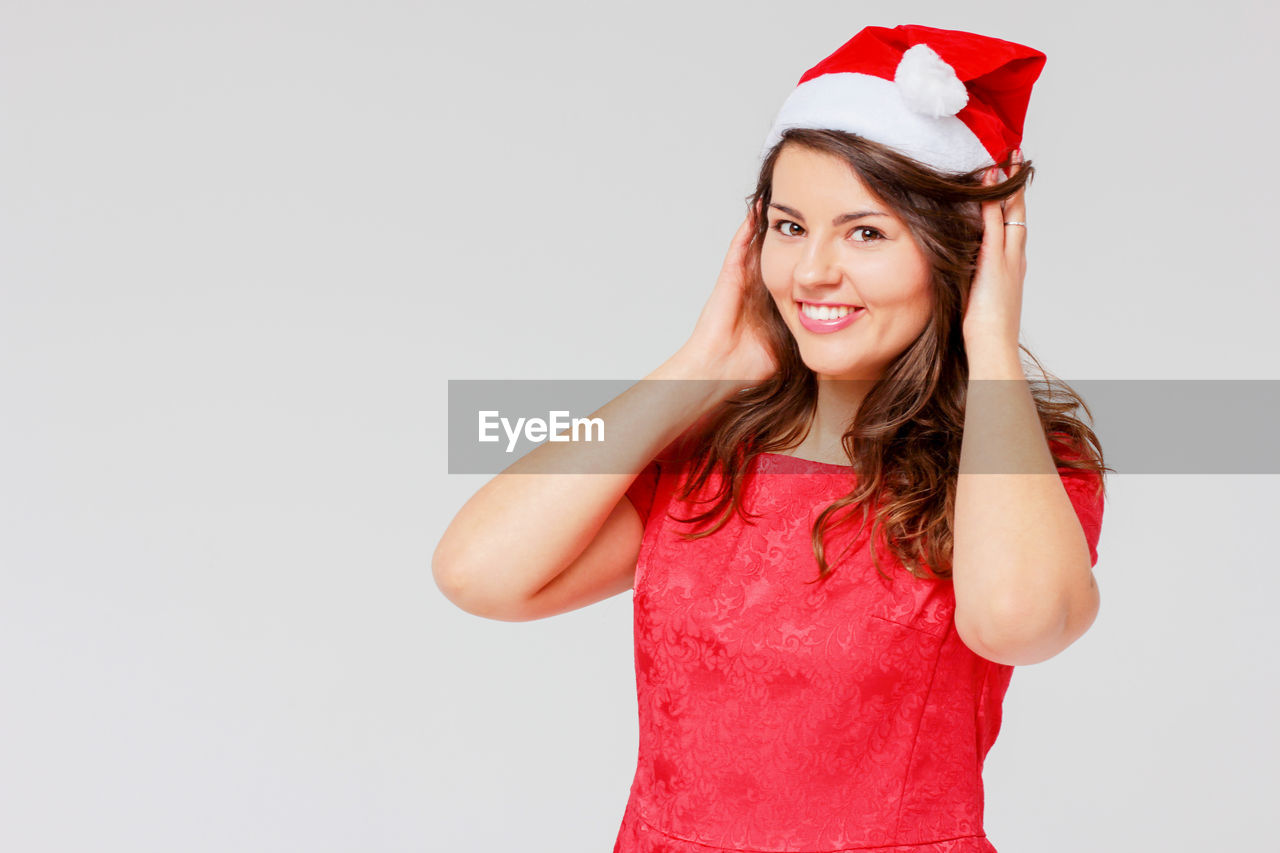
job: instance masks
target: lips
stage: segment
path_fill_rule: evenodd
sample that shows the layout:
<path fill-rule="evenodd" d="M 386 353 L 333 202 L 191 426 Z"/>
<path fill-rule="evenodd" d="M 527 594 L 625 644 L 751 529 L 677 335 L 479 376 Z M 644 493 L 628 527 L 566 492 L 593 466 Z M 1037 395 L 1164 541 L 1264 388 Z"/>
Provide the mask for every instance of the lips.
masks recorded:
<path fill-rule="evenodd" d="M 866 312 L 865 307 L 843 304 L 829 304 L 797 302 L 798 319 L 802 327 L 812 332 L 823 334 L 839 331 L 863 316 Z"/>

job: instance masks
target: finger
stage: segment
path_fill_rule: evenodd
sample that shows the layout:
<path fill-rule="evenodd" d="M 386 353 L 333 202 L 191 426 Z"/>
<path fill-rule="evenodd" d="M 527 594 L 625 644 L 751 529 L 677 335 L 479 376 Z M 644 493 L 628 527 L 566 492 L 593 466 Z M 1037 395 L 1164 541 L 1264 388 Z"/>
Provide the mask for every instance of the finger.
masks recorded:
<path fill-rule="evenodd" d="M 1004 218 L 999 199 L 982 202 L 982 208 L 984 223 L 984 232 L 981 251 L 985 254 L 994 257 L 1001 257 L 1004 252 L 1005 228 L 1003 224 Z M 995 169 L 993 168 L 984 173 L 983 184 L 989 186 L 996 184 Z"/>
<path fill-rule="evenodd" d="M 1005 256 L 1011 263 L 1020 264 L 1025 254 L 1025 246 L 1027 238 L 1027 228 L 1023 226 L 1005 226 Z M 1004 219 L 1009 221 L 1026 222 L 1025 186 L 1006 201 Z M 1021 150 L 1014 153 L 1011 174 L 1016 174 L 1023 168 Z"/>
<path fill-rule="evenodd" d="M 1025 221 L 1025 185 L 1005 201 L 1006 220 Z M 1021 171 L 1023 167 L 1022 154 L 1020 150 L 1014 153 L 1010 174 L 1011 176 Z"/>

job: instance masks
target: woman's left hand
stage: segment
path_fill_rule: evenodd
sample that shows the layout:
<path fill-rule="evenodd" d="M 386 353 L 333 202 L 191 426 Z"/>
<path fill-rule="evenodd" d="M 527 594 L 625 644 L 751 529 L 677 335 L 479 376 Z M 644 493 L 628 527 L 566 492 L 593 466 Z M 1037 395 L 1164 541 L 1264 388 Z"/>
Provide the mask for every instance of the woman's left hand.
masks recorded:
<path fill-rule="evenodd" d="M 1024 188 L 1002 202 L 998 200 L 983 202 L 984 233 L 975 274 L 962 324 L 962 332 L 967 347 L 1002 348 L 1016 353 L 1018 347 L 1023 283 L 1026 270 L 1025 242 L 1027 229 L 1023 226 L 1005 225 L 1004 221 L 1026 222 Z M 1010 175 L 1016 174 L 1022 167 L 1022 156 L 1019 150 L 1014 155 Z M 996 184 L 996 170 L 993 166 L 984 177 L 984 185 Z"/>

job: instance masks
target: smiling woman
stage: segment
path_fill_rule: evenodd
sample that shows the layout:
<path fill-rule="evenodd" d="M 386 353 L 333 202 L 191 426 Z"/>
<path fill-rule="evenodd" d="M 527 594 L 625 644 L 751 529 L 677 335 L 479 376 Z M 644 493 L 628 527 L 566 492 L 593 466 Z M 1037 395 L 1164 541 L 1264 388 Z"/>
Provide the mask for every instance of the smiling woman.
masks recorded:
<path fill-rule="evenodd" d="M 880 506 L 874 518 L 896 560 L 919 577 L 950 576 L 954 513 L 970 375 L 969 344 L 962 329 L 986 231 L 981 208 L 1017 196 L 1033 177 L 1033 165 L 1004 160 L 1011 177 L 1001 184 L 984 183 L 985 166 L 957 175 L 922 164 L 888 144 L 838 130 L 791 127 L 765 156 L 749 209 L 768 211 L 765 217 L 749 217 L 755 227 L 744 260 L 750 280 L 745 284 L 743 313 L 778 357 L 778 371 L 702 421 L 700 439 L 707 448 L 690 480 L 690 495 L 718 468 L 731 483 L 755 453 L 778 452 L 850 466 L 861 474 L 857 488 L 823 512 L 814 527 L 814 553 L 824 577 L 828 568 L 821 530 L 847 507 Z M 1103 462 L 1095 433 L 1073 413 L 1085 405 L 1075 392 L 1043 370 L 1046 388 L 1030 388 L 1047 452 L 1059 468 L 1103 496 Z M 723 520 L 741 505 L 734 488 L 724 488 L 697 518 Z"/>
<path fill-rule="evenodd" d="M 519 621 L 563 613 L 632 588 L 640 753 L 614 853 L 859 850 L 870 853 L 995 853 L 983 829 L 982 764 L 999 731 L 1002 701 L 1014 666 L 1051 658 L 1089 628 L 1099 601 L 1093 577 L 1103 506 L 1102 458 L 1096 435 L 1073 413 L 1084 404 L 1065 384 L 1032 390 L 1022 371 L 1016 325 L 1024 267 L 1022 226 L 1032 166 L 1020 158 L 1022 118 L 1045 55 L 1028 47 L 971 33 L 905 26 L 867 28 L 804 75 L 769 133 L 748 208 L 690 340 L 647 378 L 701 382 L 640 382 L 593 415 L 622 427 L 611 446 L 611 474 L 581 472 L 589 447 L 539 447 L 477 492 L 446 531 L 433 562 L 440 585 L 460 607 L 493 618 Z M 978 385 L 991 378 L 1008 387 L 994 395 Z"/>
<path fill-rule="evenodd" d="M 773 168 L 769 205 L 769 224 L 759 251 L 762 280 L 799 348 L 804 362 L 821 381 L 845 379 L 880 379 L 888 365 L 921 334 L 932 313 L 930 260 L 904 221 L 882 210 L 886 205 L 872 193 L 846 158 L 798 144 L 783 145 Z M 838 336 L 833 335 L 858 321 L 857 330 Z M 839 213 L 852 204 L 858 212 Z"/>

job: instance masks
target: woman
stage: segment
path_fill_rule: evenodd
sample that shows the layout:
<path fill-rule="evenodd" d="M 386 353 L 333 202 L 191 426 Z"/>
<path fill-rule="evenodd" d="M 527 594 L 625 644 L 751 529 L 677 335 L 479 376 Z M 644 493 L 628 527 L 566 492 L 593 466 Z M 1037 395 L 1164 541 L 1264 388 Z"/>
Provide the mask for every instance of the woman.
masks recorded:
<path fill-rule="evenodd" d="M 625 474 L 537 473 L 569 469 L 587 451 L 564 443 L 543 445 L 481 489 L 450 524 L 432 562 L 438 583 L 452 601 L 471 612 L 505 620 L 542 619 L 634 588 L 636 670 L 640 717 L 639 762 L 615 850 L 682 853 L 750 850 L 993 853 L 983 828 L 982 763 L 1000 728 L 1001 703 L 1014 666 L 1047 660 L 1075 641 L 1095 619 L 1099 597 L 1093 574 L 1103 506 L 1102 458 L 1095 434 L 1071 413 L 1083 404 L 1066 386 L 1031 389 L 1024 378 L 1018 341 L 1025 259 L 1025 187 L 1033 172 L 1017 151 L 1028 95 L 1045 57 L 1031 48 L 967 33 L 913 27 L 867 28 L 803 77 L 769 134 L 758 185 L 690 341 L 647 378 L 705 381 L 640 383 L 594 414 L 623 435 L 611 441 L 609 465 Z"/>

